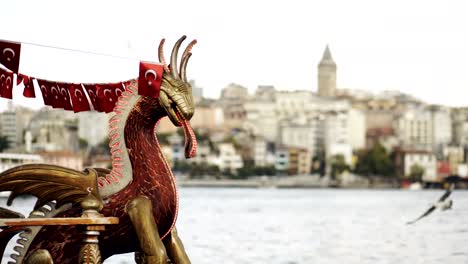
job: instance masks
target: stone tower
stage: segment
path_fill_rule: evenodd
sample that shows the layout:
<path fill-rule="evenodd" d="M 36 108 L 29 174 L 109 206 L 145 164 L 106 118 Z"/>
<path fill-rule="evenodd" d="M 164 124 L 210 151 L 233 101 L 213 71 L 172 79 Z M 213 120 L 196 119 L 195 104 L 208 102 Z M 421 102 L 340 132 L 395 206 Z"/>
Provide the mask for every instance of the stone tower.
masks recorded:
<path fill-rule="evenodd" d="M 323 56 L 318 66 L 318 93 L 320 96 L 333 97 L 335 96 L 336 88 L 336 74 L 337 68 L 336 64 L 333 59 L 328 45 L 327 45 L 323 54 Z"/>

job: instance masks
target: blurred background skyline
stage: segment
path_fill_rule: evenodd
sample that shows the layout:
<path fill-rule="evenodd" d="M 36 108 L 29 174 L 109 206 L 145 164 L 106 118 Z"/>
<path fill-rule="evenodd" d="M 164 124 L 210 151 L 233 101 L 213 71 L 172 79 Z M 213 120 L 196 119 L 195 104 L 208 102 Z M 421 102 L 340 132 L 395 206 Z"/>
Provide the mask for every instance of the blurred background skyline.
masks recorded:
<path fill-rule="evenodd" d="M 231 83 L 243 85 L 252 93 L 258 85 L 273 85 L 280 90 L 300 90 L 317 91 L 317 65 L 328 43 L 338 67 L 337 89 L 361 89 L 376 93 L 385 90 L 398 90 L 415 96 L 429 103 L 463 107 L 468 91 L 468 77 L 465 73 L 468 65 L 468 40 L 462 31 L 468 20 L 464 15 L 461 1 L 316 1 L 307 4 L 302 1 L 232 1 L 220 3 L 205 1 L 141 1 L 137 3 L 110 1 L 67 3 L 56 1 L 24 1 L 3 2 L 1 21 L 0 39 L 38 44 L 134 58 L 133 60 L 87 54 L 24 44 L 22 50 L 20 72 L 40 78 L 73 82 L 112 82 L 137 77 L 138 60 L 157 60 L 157 47 L 161 38 L 167 38 L 166 54 L 177 39 L 184 34 L 199 41 L 189 65 L 188 73 L 204 91 L 205 97 L 218 98 L 222 89 Z M 38 108 L 43 106 L 42 99 L 31 100 L 17 97 L 14 102 Z M 0 109 L 6 109 L 7 100 L 1 99 Z"/>

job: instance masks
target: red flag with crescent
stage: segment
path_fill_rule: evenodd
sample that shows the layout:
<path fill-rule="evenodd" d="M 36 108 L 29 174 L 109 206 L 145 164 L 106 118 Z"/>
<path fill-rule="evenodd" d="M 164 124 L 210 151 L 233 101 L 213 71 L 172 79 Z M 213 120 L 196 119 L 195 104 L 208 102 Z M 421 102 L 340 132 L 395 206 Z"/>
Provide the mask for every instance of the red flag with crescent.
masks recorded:
<path fill-rule="evenodd" d="M 83 111 L 87 111 L 91 110 L 88 100 L 82 87 L 80 84 L 68 84 L 68 90 L 72 101 L 73 107 L 73 109 L 75 113 Z"/>
<path fill-rule="evenodd" d="M 45 105 L 52 106 L 53 106 L 53 96 L 51 90 L 52 86 L 54 86 L 54 83 L 45 80 L 37 79 L 43 99 Z"/>
<path fill-rule="evenodd" d="M 114 83 L 110 84 L 100 84 L 96 85 L 98 88 L 99 93 L 98 94 L 98 103 L 101 110 L 106 113 L 113 112 L 114 108 L 119 96 L 123 93 L 124 89 L 122 85 L 122 83 Z"/>
<path fill-rule="evenodd" d="M 51 97 L 50 105 L 54 108 L 62 108 L 62 110 L 65 106 L 64 107 L 64 102 L 65 101 L 61 100 L 61 96 L 59 88 L 57 83 L 55 82 L 49 82 L 50 93 Z"/>
<path fill-rule="evenodd" d="M 71 105 L 70 95 L 68 89 L 67 89 L 69 84 L 67 83 L 57 83 L 57 87 L 59 92 L 59 96 L 58 100 L 60 103 L 63 109 L 68 110 L 73 110 L 72 103 Z"/>
<path fill-rule="evenodd" d="M 12 99 L 13 93 L 13 72 L 9 72 L 0 68 L 0 97 L 11 99 Z"/>
<path fill-rule="evenodd" d="M 0 41 L 0 63 L 8 69 L 14 72 L 14 73 L 18 73 L 19 67 L 21 44 L 19 43 L 1 40 Z"/>
<path fill-rule="evenodd" d="M 23 92 L 23 96 L 30 98 L 35 98 L 35 92 L 33 82 L 33 78 L 22 74 L 18 74 L 17 77 L 17 85 L 18 85 L 22 82 L 23 82 L 24 88 Z"/>
<path fill-rule="evenodd" d="M 90 100 L 95 111 L 102 112 L 102 110 L 100 107 L 98 102 L 99 88 L 96 84 L 83 84 L 86 91 Z"/>
<path fill-rule="evenodd" d="M 140 95 L 149 96 L 155 98 L 159 98 L 160 88 L 162 80 L 164 69 L 162 64 L 159 64 L 147 62 L 140 62 L 139 74 L 138 85 L 138 94 Z"/>

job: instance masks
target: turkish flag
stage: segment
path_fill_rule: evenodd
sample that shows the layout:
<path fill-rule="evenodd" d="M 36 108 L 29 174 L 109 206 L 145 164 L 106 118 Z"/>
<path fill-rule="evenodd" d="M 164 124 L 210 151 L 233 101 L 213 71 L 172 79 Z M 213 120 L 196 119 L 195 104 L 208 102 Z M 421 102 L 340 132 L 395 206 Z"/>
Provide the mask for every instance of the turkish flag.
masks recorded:
<path fill-rule="evenodd" d="M 83 84 L 91 102 L 95 111 L 102 112 L 102 110 L 99 105 L 98 101 L 99 87 L 95 84 Z"/>
<path fill-rule="evenodd" d="M 13 87 L 13 72 L 9 72 L 0 68 L 0 97 L 11 99 L 12 99 L 13 93 L 12 91 Z"/>
<path fill-rule="evenodd" d="M 70 95 L 68 89 L 67 89 L 69 84 L 65 83 L 57 83 L 57 87 L 59 91 L 59 99 L 58 99 L 61 103 L 63 109 L 68 110 L 73 110 L 73 108 L 71 104 Z"/>
<path fill-rule="evenodd" d="M 42 94 L 44 102 L 45 105 L 52 106 L 53 104 L 53 99 L 51 89 L 54 84 L 51 82 L 45 80 L 37 79 L 38 85 L 39 83 L 40 90 Z"/>
<path fill-rule="evenodd" d="M 91 110 L 88 100 L 82 87 L 81 84 L 68 84 L 68 91 L 70 95 L 72 102 L 73 105 L 73 109 L 75 113 L 83 111 L 87 111 Z"/>
<path fill-rule="evenodd" d="M 160 86 L 161 86 L 162 78 L 164 71 L 163 65 L 154 63 L 146 62 L 140 62 L 139 74 L 138 83 L 138 94 L 140 95 L 149 96 L 155 98 L 159 98 Z"/>
<path fill-rule="evenodd" d="M 51 106 L 54 108 L 64 108 L 64 103 L 62 99 L 61 101 L 61 96 L 60 91 L 58 87 L 58 84 L 54 82 L 49 82 L 50 86 L 51 100 Z"/>
<path fill-rule="evenodd" d="M 21 44 L 19 43 L 0 40 L 0 64 L 4 65 L 7 68 L 15 73 L 18 73 L 20 57 Z"/>
<path fill-rule="evenodd" d="M 24 88 L 23 92 L 23 96 L 30 98 L 35 98 L 35 92 L 33 82 L 33 78 L 22 74 L 18 74 L 17 77 L 17 85 L 18 85 L 22 82 L 23 82 Z"/>
<path fill-rule="evenodd" d="M 113 111 L 116 103 L 119 97 L 123 93 L 124 89 L 122 85 L 122 83 L 115 83 L 111 84 L 97 84 L 98 90 L 99 92 L 97 101 L 98 101 L 99 106 L 102 111 L 108 113 Z"/>

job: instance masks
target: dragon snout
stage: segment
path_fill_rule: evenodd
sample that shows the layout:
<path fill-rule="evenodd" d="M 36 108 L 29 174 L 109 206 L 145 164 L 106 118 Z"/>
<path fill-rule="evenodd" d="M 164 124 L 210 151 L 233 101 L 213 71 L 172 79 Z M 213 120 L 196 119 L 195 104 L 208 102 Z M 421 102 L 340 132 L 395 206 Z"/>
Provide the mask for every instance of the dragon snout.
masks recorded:
<path fill-rule="evenodd" d="M 181 113 L 185 120 L 190 120 L 194 114 L 194 108 L 190 108 L 188 109 L 187 109 Z"/>
<path fill-rule="evenodd" d="M 195 109 L 194 108 L 193 104 L 193 100 L 191 96 L 176 96 L 173 98 L 173 102 L 175 103 L 177 110 L 182 117 L 186 120 L 189 121 L 192 117 L 194 114 Z"/>

